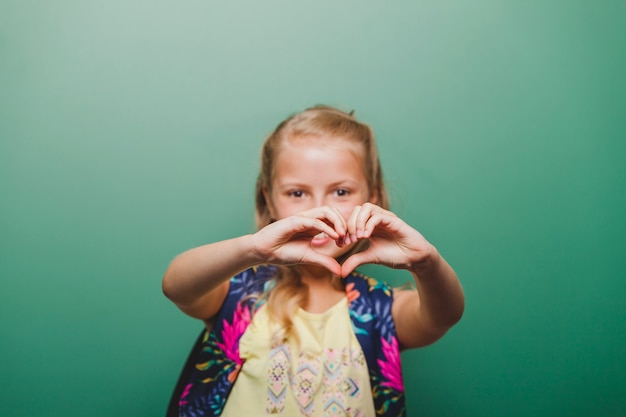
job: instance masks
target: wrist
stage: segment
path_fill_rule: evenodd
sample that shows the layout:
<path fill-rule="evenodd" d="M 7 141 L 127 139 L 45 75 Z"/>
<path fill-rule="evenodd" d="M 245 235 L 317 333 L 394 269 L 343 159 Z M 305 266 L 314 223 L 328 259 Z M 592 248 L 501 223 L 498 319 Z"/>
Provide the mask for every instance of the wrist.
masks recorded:
<path fill-rule="evenodd" d="M 434 246 L 430 245 L 426 255 L 419 260 L 411 263 L 410 267 L 410 271 L 416 275 L 422 277 L 420 276 L 428 275 L 428 272 L 432 271 L 438 268 L 442 260 L 442 258 L 437 250 Z"/>
<path fill-rule="evenodd" d="M 244 245 L 246 249 L 246 253 L 249 257 L 251 262 L 255 265 L 266 263 L 268 259 L 267 251 L 264 250 L 262 245 L 260 241 L 261 237 L 256 233 L 243 236 L 243 237 L 248 242 Z"/>

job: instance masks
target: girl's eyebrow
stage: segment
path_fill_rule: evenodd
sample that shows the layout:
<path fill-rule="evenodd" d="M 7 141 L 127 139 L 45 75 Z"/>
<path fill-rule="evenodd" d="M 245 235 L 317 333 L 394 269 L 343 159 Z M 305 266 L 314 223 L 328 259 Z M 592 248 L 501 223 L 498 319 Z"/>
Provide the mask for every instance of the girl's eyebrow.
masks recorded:
<path fill-rule="evenodd" d="M 301 188 L 308 187 L 316 185 L 317 184 L 310 184 L 294 180 L 292 181 L 288 179 L 284 181 L 276 181 L 276 187 L 284 188 L 295 187 Z M 359 182 L 351 178 L 343 178 L 336 181 L 331 182 L 328 186 L 330 188 L 347 185 L 351 186 L 355 186 Z"/>
<path fill-rule="evenodd" d="M 344 186 L 348 185 L 349 186 L 353 186 L 358 183 L 358 182 L 351 179 L 341 179 L 343 180 L 339 180 L 330 184 L 330 187 Z"/>
<path fill-rule="evenodd" d="M 291 187 L 300 188 L 306 188 L 311 186 L 311 184 L 307 184 L 295 181 L 287 181 L 283 182 L 279 182 L 275 187 L 282 188 L 293 188 Z M 354 186 L 357 182 L 353 180 L 349 179 L 341 179 L 328 184 L 328 188 L 332 188 L 340 186 Z"/>
<path fill-rule="evenodd" d="M 308 186 L 304 184 L 297 182 L 293 181 L 295 182 L 285 182 L 276 184 L 276 187 L 284 189 L 285 188 L 305 188 Z"/>

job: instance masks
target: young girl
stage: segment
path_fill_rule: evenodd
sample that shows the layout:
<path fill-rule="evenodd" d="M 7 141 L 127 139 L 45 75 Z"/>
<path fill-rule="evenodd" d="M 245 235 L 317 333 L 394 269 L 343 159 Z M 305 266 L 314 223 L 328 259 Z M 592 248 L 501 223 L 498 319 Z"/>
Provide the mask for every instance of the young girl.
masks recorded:
<path fill-rule="evenodd" d="M 174 258 L 163 279 L 163 292 L 184 312 L 205 322 L 208 330 L 203 343 L 203 355 L 179 402 L 181 416 L 394 416 L 406 415 L 399 350 L 432 344 L 460 319 L 464 308 L 464 296 L 457 276 L 436 249 L 419 233 L 388 209 L 388 202 L 372 130 L 349 114 L 329 107 L 313 107 L 284 120 L 266 140 L 262 150 L 261 170 L 256 187 L 256 212 L 258 232 L 192 249 Z M 388 285 L 354 272 L 355 268 L 368 262 L 409 271 L 418 288 L 392 291 Z"/>

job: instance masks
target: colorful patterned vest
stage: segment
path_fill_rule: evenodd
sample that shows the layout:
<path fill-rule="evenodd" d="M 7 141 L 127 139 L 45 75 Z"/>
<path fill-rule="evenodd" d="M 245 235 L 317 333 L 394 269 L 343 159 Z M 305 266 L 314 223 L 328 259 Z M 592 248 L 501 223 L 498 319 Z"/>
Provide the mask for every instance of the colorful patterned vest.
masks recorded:
<path fill-rule="evenodd" d="M 257 297 L 271 284 L 277 268 L 269 266 L 260 266 L 245 271 L 232 278 L 229 293 L 215 320 L 215 324 L 210 332 L 206 332 L 204 337 L 201 358 L 182 394 L 179 403 L 180 417 L 216 417 L 220 415 L 243 362 L 239 355 L 239 340 L 251 321 Z M 406 417 L 404 390 L 401 369 L 399 345 L 391 313 L 392 295 L 390 287 L 376 280 L 354 273 L 346 278 L 346 291 L 353 328 L 367 361 L 376 415 L 382 417 Z"/>

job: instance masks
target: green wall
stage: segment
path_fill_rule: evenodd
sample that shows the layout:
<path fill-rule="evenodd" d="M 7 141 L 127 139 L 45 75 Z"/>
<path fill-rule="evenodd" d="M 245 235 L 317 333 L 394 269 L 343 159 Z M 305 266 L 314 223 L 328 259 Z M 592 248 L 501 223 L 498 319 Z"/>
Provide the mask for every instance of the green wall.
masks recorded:
<path fill-rule="evenodd" d="M 435 243 L 458 272 L 466 291 L 467 307 L 464 319 L 437 344 L 404 354 L 410 416 L 626 416 L 625 190 L 626 164 L 626 4 L 622 1 L 313 1 L 82 1 L 2 0 L 0 14 L 0 416 L 162 416 L 175 379 L 201 324 L 184 316 L 161 295 L 160 279 L 171 258 L 189 247 L 253 231 L 253 192 L 259 145 L 266 134 L 286 115 L 318 102 L 352 109 L 375 129 L 395 211 Z M 406 281 L 408 275 L 370 266 L 364 270 L 397 284 Z"/>

